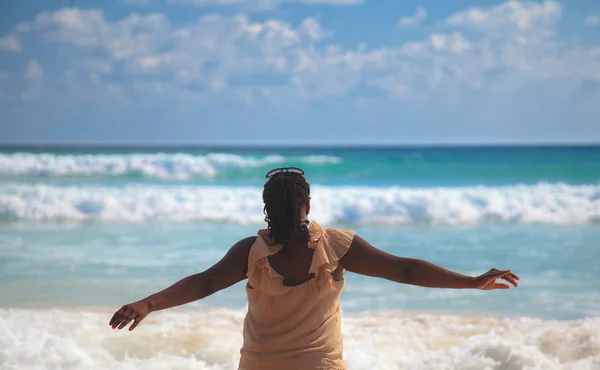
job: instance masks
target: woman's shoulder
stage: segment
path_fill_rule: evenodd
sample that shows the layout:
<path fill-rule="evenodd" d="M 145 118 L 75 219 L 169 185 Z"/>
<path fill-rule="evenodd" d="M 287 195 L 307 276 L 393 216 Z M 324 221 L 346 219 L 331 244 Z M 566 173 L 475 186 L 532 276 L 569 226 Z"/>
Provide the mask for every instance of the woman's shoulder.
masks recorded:
<path fill-rule="evenodd" d="M 255 244 L 259 237 L 255 236 L 249 236 L 242 239 L 241 239 L 233 245 L 231 249 L 236 251 L 242 254 L 246 254 L 250 251 L 251 247 Z"/>

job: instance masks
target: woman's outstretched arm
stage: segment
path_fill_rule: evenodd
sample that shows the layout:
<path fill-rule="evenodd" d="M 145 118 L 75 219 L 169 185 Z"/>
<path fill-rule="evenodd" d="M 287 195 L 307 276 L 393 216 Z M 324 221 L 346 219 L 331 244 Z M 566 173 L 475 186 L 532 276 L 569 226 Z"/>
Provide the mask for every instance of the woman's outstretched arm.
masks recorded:
<path fill-rule="evenodd" d="M 161 291 L 136 302 L 125 305 L 113 315 L 109 323 L 112 328 L 122 329 L 132 321 L 134 322 L 129 329 L 131 331 L 151 312 L 157 311 L 189 303 L 209 296 L 221 290 L 229 287 L 246 278 L 248 253 L 257 237 L 250 237 L 241 240 L 232 246 L 225 256 L 217 263 L 203 272 L 185 277 L 171 286 Z"/>
<path fill-rule="evenodd" d="M 507 289 L 511 287 L 507 284 L 497 282 L 500 277 L 517 288 L 519 277 L 508 270 L 501 271 L 493 269 L 482 275 L 475 277 L 459 274 L 423 260 L 395 256 L 375 248 L 356 234 L 349 250 L 340 262 L 346 270 L 368 276 L 383 278 L 400 283 L 432 288 L 473 289 L 482 289 L 486 290 L 497 289 Z"/>

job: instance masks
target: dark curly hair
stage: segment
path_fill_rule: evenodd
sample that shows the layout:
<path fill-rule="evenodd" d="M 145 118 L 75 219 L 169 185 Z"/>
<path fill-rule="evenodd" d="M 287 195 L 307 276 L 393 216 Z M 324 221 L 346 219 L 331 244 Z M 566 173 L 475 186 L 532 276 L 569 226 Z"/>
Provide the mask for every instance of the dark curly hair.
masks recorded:
<path fill-rule="evenodd" d="M 277 244 L 284 244 L 294 237 L 299 236 L 307 236 L 308 230 L 300 218 L 300 211 L 306 204 L 310 198 L 310 186 L 302 174 L 290 172 L 282 172 L 271 176 L 264 186 L 263 195 L 265 220 L 268 224 L 268 228 L 270 232 L 270 238 Z"/>

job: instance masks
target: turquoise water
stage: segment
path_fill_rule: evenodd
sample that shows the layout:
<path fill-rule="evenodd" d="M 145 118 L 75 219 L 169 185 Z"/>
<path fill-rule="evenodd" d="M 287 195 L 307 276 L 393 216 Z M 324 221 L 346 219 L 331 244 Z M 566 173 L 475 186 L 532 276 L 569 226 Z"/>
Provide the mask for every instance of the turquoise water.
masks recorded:
<path fill-rule="evenodd" d="M 372 368 L 372 353 L 380 353 L 381 369 L 442 367 L 459 361 L 474 361 L 474 368 L 484 368 L 492 360 L 508 369 L 523 369 L 528 364 L 546 369 L 600 366 L 600 320 L 600 147 L 548 147 L 540 148 L 426 148 L 254 149 L 14 148 L 0 151 L 0 311 L 3 317 L 0 322 L 11 336 L 0 338 L 0 346 L 10 350 L 0 353 L 0 364 L 12 368 L 148 368 L 181 364 L 181 368 L 235 368 L 241 321 L 247 303 L 242 283 L 174 313 L 165 313 L 129 339 L 119 339 L 104 328 L 104 321 L 113 309 L 163 288 L 185 276 L 204 270 L 220 259 L 232 244 L 264 227 L 261 193 L 265 172 L 274 167 L 293 165 L 303 167 L 312 186 L 312 218 L 327 226 L 352 228 L 377 247 L 397 255 L 421 258 L 463 273 L 475 275 L 493 268 L 509 268 L 522 277 L 519 289 L 490 292 L 417 288 L 347 273 L 342 303 L 350 369 Z M 138 341 L 156 337 L 156 331 L 169 340 L 150 351 L 135 350 Z M 55 339 L 39 344 L 36 358 L 19 355 L 22 343 L 34 343 L 45 336 Z M 397 359 L 397 351 L 384 346 L 391 341 L 404 341 L 405 356 Z M 579 340 L 582 351 L 561 342 L 563 332 Z M 135 357 L 128 357 L 109 342 L 119 340 Z M 167 345 L 182 340 L 184 355 Z M 216 334 L 224 348 L 207 344 Z M 83 317 L 84 331 L 72 325 Z M 36 321 L 35 331 L 25 324 Z M 177 325 L 185 325 L 184 335 Z"/>
<path fill-rule="evenodd" d="M 12 149 L 0 153 L 0 248 L 2 269 L 0 276 L 0 305 L 110 305 L 154 291 L 184 275 L 200 271 L 218 260 L 233 242 L 264 227 L 260 191 L 267 170 L 288 164 L 303 167 L 313 187 L 313 217 L 326 225 L 354 228 L 378 247 L 400 255 L 422 258 L 466 273 L 477 274 L 493 267 L 513 269 L 524 277 L 521 289 L 497 294 L 437 291 L 394 286 L 387 282 L 350 276 L 345 298 L 347 310 L 386 309 L 497 312 L 555 318 L 585 317 L 600 312 L 599 270 L 594 262 L 600 260 L 598 245 L 600 238 L 600 147 L 537 148 L 388 148 L 196 150 L 70 149 Z M 238 286 L 205 302 L 219 306 L 243 306 L 245 297 Z M 114 292 L 115 279 L 144 288 L 142 293 Z M 33 295 L 16 288 L 29 285 L 39 293 Z M 510 301 L 512 309 L 506 312 L 502 303 Z"/>
<path fill-rule="evenodd" d="M 495 186 L 519 184 L 535 184 L 540 182 L 563 183 L 574 185 L 597 184 L 600 179 L 600 147 L 494 147 L 490 148 L 367 148 L 227 149 L 196 149 L 160 148 L 156 149 L 94 148 L 63 149 L 41 148 L 16 148 L 0 151 L 0 174 L 6 180 L 17 174 L 61 183 L 84 182 L 123 184 L 128 182 L 241 185 L 260 185 L 264 173 L 278 164 L 301 166 L 308 174 L 311 182 L 326 185 L 411 186 L 467 186 L 478 185 Z"/>
<path fill-rule="evenodd" d="M 481 314 L 521 315 L 554 319 L 570 319 L 600 315 L 600 270 L 597 243 L 600 233 L 595 226 L 584 225 L 556 227 L 545 225 L 493 225 L 481 227 L 414 227 L 397 230 L 390 228 L 359 228 L 359 233 L 376 246 L 393 254 L 424 259 L 467 274 L 479 274 L 493 267 L 512 269 L 522 277 L 522 287 L 513 290 L 493 292 L 436 290 L 405 286 L 381 280 L 348 274 L 343 299 L 345 312 L 375 311 L 385 309 Z M 48 306 L 118 306 L 161 289 L 182 277 L 208 268 L 224 254 L 234 241 L 252 234 L 255 227 L 217 224 L 92 224 L 78 225 L 0 225 L 0 243 L 2 255 L 0 286 L 0 302 L 5 306 L 39 307 Z M 243 309 L 246 298 L 242 283 L 202 301 L 202 305 Z"/>

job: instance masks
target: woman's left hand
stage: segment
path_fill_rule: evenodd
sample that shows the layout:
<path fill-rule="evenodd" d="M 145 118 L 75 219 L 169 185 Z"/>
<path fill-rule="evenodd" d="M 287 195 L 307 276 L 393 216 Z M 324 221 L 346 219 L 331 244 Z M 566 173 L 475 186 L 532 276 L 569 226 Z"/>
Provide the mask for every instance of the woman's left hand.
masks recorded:
<path fill-rule="evenodd" d="M 475 288 L 483 290 L 504 289 L 509 289 L 510 285 L 503 283 L 499 283 L 495 281 L 498 279 L 502 279 L 510 283 L 515 287 L 519 287 L 517 281 L 521 279 L 509 270 L 501 271 L 495 268 L 490 270 L 486 273 L 474 278 L 475 284 Z"/>

